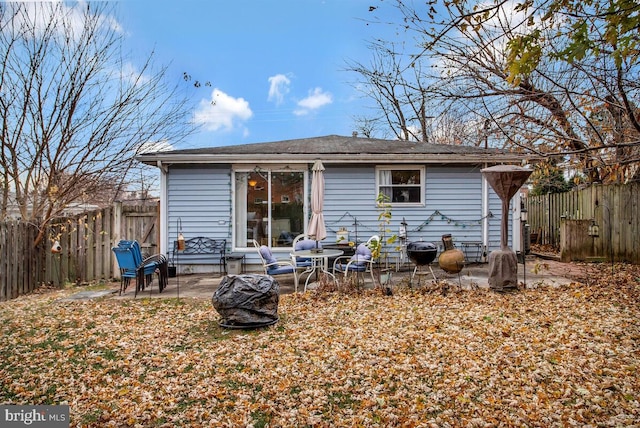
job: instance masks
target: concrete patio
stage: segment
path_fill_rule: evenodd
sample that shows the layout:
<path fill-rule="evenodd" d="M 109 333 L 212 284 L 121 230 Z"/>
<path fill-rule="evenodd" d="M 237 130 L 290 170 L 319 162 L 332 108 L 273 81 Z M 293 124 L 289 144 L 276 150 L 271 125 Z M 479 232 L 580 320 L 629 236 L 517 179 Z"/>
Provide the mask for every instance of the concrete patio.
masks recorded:
<path fill-rule="evenodd" d="M 518 264 L 518 284 L 526 284 L 526 288 L 534 288 L 542 286 L 555 286 L 568 284 L 574 282 L 583 282 L 588 275 L 588 265 L 581 265 L 573 263 L 564 263 L 554 260 L 545 259 L 534 256 L 528 256 L 524 264 Z M 200 274 L 180 275 L 170 279 L 167 287 L 162 293 L 158 293 L 157 279 L 153 281 L 152 287 L 138 293 L 138 298 L 203 298 L 210 299 L 223 277 L 214 272 L 213 274 Z M 464 290 L 479 289 L 488 289 L 488 264 L 484 263 L 467 264 L 459 274 L 448 273 L 439 268 L 438 264 L 434 262 L 431 267 L 438 282 L 446 282 L 453 286 L 458 286 Z M 410 262 L 397 271 L 392 270 L 391 287 L 408 286 L 410 281 L 412 287 L 428 287 L 434 285 L 434 278 L 428 268 L 423 268 L 420 274 L 414 276 L 412 281 L 413 266 Z M 292 275 L 280 275 L 276 278 L 280 286 L 280 294 L 289 294 L 294 292 L 294 280 Z M 134 289 L 131 285 L 122 296 L 118 296 L 119 283 L 112 283 L 112 298 L 125 299 L 134 298 Z M 304 290 L 305 275 L 300 281 L 299 291 Z M 371 279 L 367 277 L 366 287 L 371 287 Z M 256 271 L 246 273 L 261 273 Z"/>

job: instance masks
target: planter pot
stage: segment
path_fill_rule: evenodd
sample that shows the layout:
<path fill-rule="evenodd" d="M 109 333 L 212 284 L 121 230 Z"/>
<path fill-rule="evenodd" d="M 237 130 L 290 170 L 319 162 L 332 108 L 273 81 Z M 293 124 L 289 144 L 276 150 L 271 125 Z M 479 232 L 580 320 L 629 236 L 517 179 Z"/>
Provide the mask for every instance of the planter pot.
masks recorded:
<path fill-rule="evenodd" d="M 460 250 L 456 249 L 452 249 L 443 252 L 440 254 L 438 262 L 440 267 L 446 272 L 451 273 L 457 273 L 461 271 L 464 266 L 464 253 Z"/>
<path fill-rule="evenodd" d="M 171 278 L 173 278 L 177 276 L 177 267 L 175 266 L 169 266 L 168 269 L 168 276 Z"/>

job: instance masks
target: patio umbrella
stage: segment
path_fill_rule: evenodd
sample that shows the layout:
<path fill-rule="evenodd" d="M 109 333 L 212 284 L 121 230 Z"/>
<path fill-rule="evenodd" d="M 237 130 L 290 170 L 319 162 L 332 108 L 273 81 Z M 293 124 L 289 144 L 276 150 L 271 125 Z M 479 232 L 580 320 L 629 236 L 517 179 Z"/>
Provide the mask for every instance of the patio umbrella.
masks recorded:
<path fill-rule="evenodd" d="M 316 160 L 312 168 L 313 173 L 312 177 L 311 202 L 312 215 L 308 226 L 307 235 L 313 238 L 317 242 L 326 238 L 326 229 L 323 214 L 324 190 L 324 176 L 323 172 L 325 168 L 320 160 Z"/>

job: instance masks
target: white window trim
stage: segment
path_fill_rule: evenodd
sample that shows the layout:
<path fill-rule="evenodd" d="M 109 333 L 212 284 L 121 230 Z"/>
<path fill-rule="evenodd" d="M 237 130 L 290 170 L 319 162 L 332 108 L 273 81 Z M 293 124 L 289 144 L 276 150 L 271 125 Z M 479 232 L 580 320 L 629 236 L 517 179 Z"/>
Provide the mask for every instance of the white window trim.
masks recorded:
<path fill-rule="evenodd" d="M 392 202 L 388 203 L 393 207 L 425 207 L 425 188 L 426 168 L 422 165 L 380 165 L 375 167 L 376 193 L 376 198 L 380 193 L 380 189 L 381 185 L 380 180 L 380 171 L 420 170 L 420 202 L 409 202 L 411 203 Z"/>

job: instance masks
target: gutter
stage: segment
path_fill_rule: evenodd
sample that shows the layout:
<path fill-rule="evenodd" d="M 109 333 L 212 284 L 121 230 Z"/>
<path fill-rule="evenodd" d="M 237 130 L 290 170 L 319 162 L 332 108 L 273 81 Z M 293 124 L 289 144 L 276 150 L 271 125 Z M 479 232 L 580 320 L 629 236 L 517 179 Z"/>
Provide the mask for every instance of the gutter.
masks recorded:
<path fill-rule="evenodd" d="M 168 172 L 168 165 L 164 166 L 161 160 L 157 160 L 156 162 L 156 166 L 163 172 L 161 173 L 167 174 Z"/>
<path fill-rule="evenodd" d="M 255 153 L 248 155 L 227 155 L 223 154 L 209 155 L 166 155 L 158 154 L 137 156 L 136 160 L 149 165 L 165 168 L 169 165 L 184 164 L 254 164 L 258 161 L 263 164 L 280 164 L 284 161 L 290 164 L 310 164 L 320 157 L 325 163 L 334 164 L 357 164 L 388 163 L 411 164 L 420 163 L 447 164 L 500 164 L 504 163 L 513 164 L 520 164 L 528 157 L 513 154 L 503 155 L 494 154 L 490 155 L 466 154 L 416 154 L 412 156 L 391 154 L 337 154 L 326 155 L 310 154 L 294 154 L 288 153 L 266 154 Z"/>

